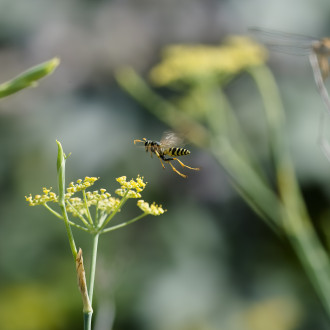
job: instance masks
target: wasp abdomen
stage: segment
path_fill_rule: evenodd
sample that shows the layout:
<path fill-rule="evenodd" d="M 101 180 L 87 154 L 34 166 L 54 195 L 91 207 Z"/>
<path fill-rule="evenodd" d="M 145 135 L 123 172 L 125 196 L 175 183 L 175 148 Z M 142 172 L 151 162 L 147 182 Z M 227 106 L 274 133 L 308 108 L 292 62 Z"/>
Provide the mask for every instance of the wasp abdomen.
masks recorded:
<path fill-rule="evenodd" d="M 184 148 L 180 148 L 172 147 L 174 148 L 169 148 L 169 155 L 172 156 L 179 156 L 186 155 L 190 154 L 190 151 Z"/>

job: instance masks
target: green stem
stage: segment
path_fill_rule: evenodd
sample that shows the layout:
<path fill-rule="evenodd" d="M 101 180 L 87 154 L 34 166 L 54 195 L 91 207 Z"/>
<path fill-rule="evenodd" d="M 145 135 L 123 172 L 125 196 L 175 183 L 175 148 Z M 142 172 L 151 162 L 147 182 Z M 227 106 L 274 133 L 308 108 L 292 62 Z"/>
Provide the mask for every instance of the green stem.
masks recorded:
<path fill-rule="evenodd" d="M 149 213 L 144 213 L 134 218 L 133 219 L 126 222 L 121 223 L 117 225 L 113 226 L 103 230 L 101 233 L 101 234 L 109 232 L 126 226 L 142 218 L 148 214 Z"/>
<path fill-rule="evenodd" d="M 75 227 L 86 232 L 90 232 L 90 229 L 87 228 L 79 225 L 71 221 L 69 221 L 69 223 L 70 225 Z"/>
<path fill-rule="evenodd" d="M 77 252 L 77 251 L 73 236 L 66 210 L 65 205 L 61 204 L 60 203 L 60 208 L 61 208 L 65 225 L 69 241 L 70 246 L 74 259 L 76 258 Z"/>
<path fill-rule="evenodd" d="M 69 221 L 66 210 L 65 201 L 65 161 L 66 157 L 64 153 L 61 145 L 59 141 L 57 141 L 58 146 L 57 169 L 58 176 L 59 196 L 59 205 L 61 209 L 68 237 L 71 250 L 75 261 L 76 261 L 77 251 Z"/>
<path fill-rule="evenodd" d="M 82 192 L 83 194 L 84 204 L 87 215 L 87 217 L 91 225 L 93 226 L 93 222 L 92 218 L 90 214 L 89 208 L 87 202 L 86 193 L 84 189 Z"/>
<path fill-rule="evenodd" d="M 54 215 L 60 219 L 63 220 L 63 216 L 54 210 L 45 203 L 46 204 L 43 204 L 46 208 L 48 210 Z"/>
<path fill-rule="evenodd" d="M 84 315 L 84 330 L 91 330 L 91 328 L 92 314 L 94 313 L 90 312 L 86 312 L 82 314 Z"/>
<path fill-rule="evenodd" d="M 280 201 L 278 198 L 265 182 L 258 174 L 241 156 L 231 145 L 227 139 L 219 139 L 212 142 L 211 149 L 212 153 L 221 166 L 222 165 L 231 178 L 233 184 L 243 198 L 252 208 L 256 213 L 260 215 L 275 232 L 278 233 L 282 223 L 281 218 L 282 215 L 281 210 L 282 206 Z"/>
<path fill-rule="evenodd" d="M 211 109 L 211 111 L 208 111 L 208 125 L 212 128 L 212 135 L 218 138 L 225 136 L 229 139 L 231 144 L 239 155 L 247 162 L 261 177 L 266 183 L 266 177 L 261 167 L 258 163 L 255 155 L 251 147 L 248 143 L 248 140 L 244 133 L 244 129 L 241 125 L 236 114 L 223 90 L 218 88 L 217 90 L 218 102 L 217 101 L 218 106 Z"/>
<path fill-rule="evenodd" d="M 99 207 L 98 209 L 99 205 L 99 201 L 96 205 L 95 210 L 95 215 L 94 217 L 95 221 L 95 225 L 93 226 L 97 227 L 99 223 Z"/>
<path fill-rule="evenodd" d="M 43 204 L 46 208 L 47 209 L 54 215 L 58 218 L 62 220 L 64 220 L 62 215 L 61 215 L 50 207 L 45 203 L 46 204 Z M 69 224 L 76 227 L 77 228 L 85 231 L 87 232 L 91 231 L 89 229 L 79 225 L 71 221 L 69 221 Z"/>
<path fill-rule="evenodd" d="M 90 304 L 92 305 L 93 295 L 95 278 L 96 264 L 97 256 L 98 244 L 99 236 L 100 234 L 98 233 L 94 235 L 93 243 L 92 260 L 90 274 L 89 293 Z"/>

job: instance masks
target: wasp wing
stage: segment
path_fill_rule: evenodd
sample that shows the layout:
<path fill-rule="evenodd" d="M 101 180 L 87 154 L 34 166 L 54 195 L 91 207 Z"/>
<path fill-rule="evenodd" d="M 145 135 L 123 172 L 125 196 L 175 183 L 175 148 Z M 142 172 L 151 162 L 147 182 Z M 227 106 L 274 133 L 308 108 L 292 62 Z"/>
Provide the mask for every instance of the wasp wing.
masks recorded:
<path fill-rule="evenodd" d="M 250 27 L 248 30 L 256 39 L 266 45 L 270 49 L 279 52 L 295 55 L 300 55 L 304 56 L 309 55 L 312 51 L 312 47 L 315 42 L 319 42 L 317 38 L 298 34 L 284 32 L 267 29 L 263 28 L 255 27 Z"/>
<path fill-rule="evenodd" d="M 160 142 L 161 146 L 166 148 L 182 146 L 183 144 L 183 137 L 171 131 L 167 131 L 163 133 L 163 134 Z"/>

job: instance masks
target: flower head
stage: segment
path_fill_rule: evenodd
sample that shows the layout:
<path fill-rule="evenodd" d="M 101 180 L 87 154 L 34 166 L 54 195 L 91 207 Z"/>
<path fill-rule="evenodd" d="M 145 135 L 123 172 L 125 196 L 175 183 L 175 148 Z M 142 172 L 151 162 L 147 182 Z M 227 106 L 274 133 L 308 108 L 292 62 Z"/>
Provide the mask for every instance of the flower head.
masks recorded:
<path fill-rule="evenodd" d="M 81 220 L 82 225 L 70 220 L 70 225 L 74 225 L 78 228 L 94 233 L 111 231 L 113 227 L 105 228 L 112 218 L 118 213 L 129 198 L 141 198 L 141 192 L 145 189 L 146 185 L 142 177 L 139 176 L 135 179 L 127 180 L 126 175 L 115 179 L 120 183 L 120 188 L 116 190 L 116 194 L 120 195 L 121 198 L 112 197 L 110 193 L 103 188 L 99 190 L 90 191 L 86 191 L 87 188 L 91 187 L 98 178 L 94 177 L 87 177 L 83 180 L 79 179 L 75 183 L 71 182 L 64 197 L 66 212 L 71 214 L 72 216 L 77 217 Z M 43 187 L 43 195 L 35 195 L 34 199 L 32 195 L 26 196 L 26 200 L 29 202 L 30 206 L 43 205 L 54 214 L 61 219 L 65 219 L 64 215 L 62 216 L 46 203 L 51 201 L 60 204 L 58 196 L 49 189 Z M 143 211 L 142 215 L 135 218 L 131 221 L 127 221 L 125 225 L 143 217 L 148 214 L 155 215 L 162 215 L 165 211 L 162 206 L 154 203 L 150 205 L 142 200 L 138 200 L 138 207 Z M 95 212 L 90 211 L 91 206 L 95 207 Z M 80 196 L 72 196 L 80 191 Z M 92 214 L 96 217 L 93 219 Z"/>

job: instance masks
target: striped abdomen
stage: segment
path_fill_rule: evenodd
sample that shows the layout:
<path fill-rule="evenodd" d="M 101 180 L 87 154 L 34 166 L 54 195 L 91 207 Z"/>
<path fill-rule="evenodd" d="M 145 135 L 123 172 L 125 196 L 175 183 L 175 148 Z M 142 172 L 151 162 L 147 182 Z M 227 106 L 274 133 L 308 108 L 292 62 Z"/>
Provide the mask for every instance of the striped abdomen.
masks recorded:
<path fill-rule="evenodd" d="M 174 147 L 172 148 L 168 148 L 167 153 L 168 155 L 173 156 L 179 156 L 186 155 L 190 154 L 190 151 L 184 148 L 178 148 Z"/>

